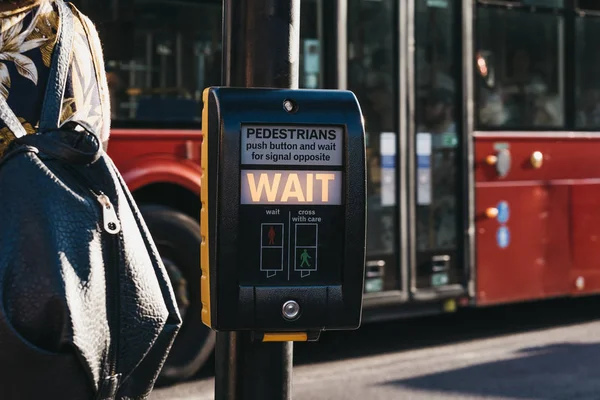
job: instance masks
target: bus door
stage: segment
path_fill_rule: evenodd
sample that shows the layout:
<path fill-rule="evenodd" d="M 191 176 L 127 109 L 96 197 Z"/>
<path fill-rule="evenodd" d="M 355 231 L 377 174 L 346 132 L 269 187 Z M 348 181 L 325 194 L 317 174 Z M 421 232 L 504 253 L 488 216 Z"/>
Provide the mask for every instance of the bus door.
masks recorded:
<path fill-rule="evenodd" d="M 462 193 L 463 130 L 461 121 L 461 95 L 462 91 L 460 1 L 456 0 L 433 1 L 429 0 L 415 0 L 412 15 L 408 17 L 414 21 L 414 28 L 410 34 L 414 36 L 415 49 L 410 53 L 409 78 L 409 94 L 416 100 L 411 103 L 410 137 L 408 151 L 412 189 L 409 201 L 411 212 L 410 226 L 413 240 L 411 247 L 412 252 L 410 286 L 415 300 L 431 300 L 454 297 L 465 293 L 468 282 L 462 234 L 466 200 Z"/>
<path fill-rule="evenodd" d="M 391 0 L 373 1 L 367 0 L 341 0 L 337 3 L 347 3 L 347 41 L 340 37 L 338 43 L 345 47 L 347 81 L 340 85 L 354 92 L 359 99 L 365 120 L 367 155 L 367 253 L 364 308 L 377 307 L 405 301 L 407 297 L 407 264 L 401 260 L 402 240 L 406 240 L 406 235 L 401 234 L 401 214 L 399 208 L 403 202 L 399 195 L 402 185 L 401 166 L 404 159 L 398 156 L 401 142 L 406 135 L 400 122 L 405 112 L 406 103 L 402 100 L 403 87 L 399 77 L 405 61 L 398 56 L 399 31 L 406 28 L 399 18 L 408 3 Z"/>

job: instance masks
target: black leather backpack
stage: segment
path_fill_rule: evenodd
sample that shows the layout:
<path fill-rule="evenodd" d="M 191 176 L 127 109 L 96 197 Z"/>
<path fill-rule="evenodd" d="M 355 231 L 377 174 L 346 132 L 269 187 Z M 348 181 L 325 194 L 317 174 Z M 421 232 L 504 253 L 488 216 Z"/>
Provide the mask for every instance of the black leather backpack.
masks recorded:
<path fill-rule="evenodd" d="M 180 326 L 181 321 L 167 274 L 141 215 L 119 172 L 102 148 L 99 137 L 84 123 L 59 126 L 59 117 L 71 55 L 74 31 L 74 13 L 62 0 L 58 0 L 60 26 L 38 131 L 28 136 L 4 99 L 0 95 L 0 118 L 15 136 L 0 162 L 0 363 L 2 370 L 0 381 L 0 400 L 54 399 L 71 400 L 146 399 L 150 393 Z"/>

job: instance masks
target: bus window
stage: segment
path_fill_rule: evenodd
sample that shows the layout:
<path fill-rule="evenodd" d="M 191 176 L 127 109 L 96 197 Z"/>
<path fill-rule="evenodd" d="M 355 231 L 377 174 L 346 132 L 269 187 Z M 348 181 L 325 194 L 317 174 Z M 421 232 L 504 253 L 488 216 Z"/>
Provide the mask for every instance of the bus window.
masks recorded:
<path fill-rule="evenodd" d="M 458 231 L 457 220 L 458 172 L 460 132 L 457 131 L 457 102 L 458 96 L 460 55 L 456 33 L 457 29 L 455 22 L 457 1 L 453 0 L 436 3 L 425 0 L 417 0 L 416 5 L 416 56 L 415 60 L 416 82 L 416 167 L 416 234 L 417 256 L 416 284 L 418 288 L 427 288 L 459 283 L 461 278 L 457 272 L 458 265 L 455 259 Z M 448 260 L 448 265 L 442 270 L 433 260 L 442 256 Z"/>
<path fill-rule="evenodd" d="M 597 74 L 600 67 L 600 55 L 597 50 L 597 38 L 600 37 L 600 14 L 597 13 L 600 9 L 600 4 L 595 3 L 596 9 L 596 14 L 588 15 L 577 17 L 575 24 L 576 32 L 575 38 L 576 46 L 576 57 L 575 61 L 576 75 L 575 85 L 576 127 L 582 129 L 600 129 L 600 76 Z"/>
<path fill-rule="evenodd" d="M 564 0 L 522 0 L 522 4 L 529 6 L 540 6 L 560 8 L 564 7 Z"/>
<path fill-rule="evenodd" d="M 75 0 L 74 4 L 90 17 L 97 26 L 103 45 L 107 75 L 111 97 L 113 123 L 123 121 L 174 122 L 199 123 L 201 116 L 201 101 L 203 88 L 221 84 L 222 2 L 213 0 L 184 0 L 175 2 L 168 0 L 131 0 L 105 3 L 87 0 Z M 301 10 L 300 77 L 299 87 L 323 88 L 321 36 L 321 20 L 322 0 L 303 0 Z"/>
<path fill-rule="evenodd" d="M 542 6 L 529 8 L 514 8 L 499 6 L 479 5 L 477 10 L 476 43 L 476 85 L 477 107 L 476 112 L 478 128 L 483 129 L 495 128 L 520 130 L 559 128 L 564 126 L 564 84 L 563 80 L 564 60 L 561 38 L 564 28 L 562 15 L 553 9 L 547 9 Z M 548 6 L 557 4 L 545 1 Z"/>
<path fill-rule="evenodd" d="M 200 103 L 203 88 L 220 83 L 221 9 L 219 2 L 179 1 L 148 1 L 133 0 L 108 3 L 81 0 L 73 2 L 97 24 L 104 51 L 105 64 L 111 97 L 112 121 L 130 120 L 160 122 L 199 122 L 201 111 Z"/>
<path fill-rule="evenodd" d="M 581 11 L 593 11 L 597 12 L 600 11 L 600 3 L 596 0 L 577 0 L 576 4 L 577 8 Z"/>
<path fill-rule="evenodd" d="M 397 116 L 399 108 L 397 101 L 397 71 L 394 58 L 395 50 L 396 14 L 393 0 L 372 1 L 366 0 L 348 0 L 348 89 L 354 92 L 360 101 L 364 116 L 367 136 L 367 155 L 368 159 L 367 180 L 368 189 L 367 248 L 367 256 L 372 262 L 386 267 L 379 283 L 368 282 L 366 290 L 371 291 L 398 289 L 399 281 L 396 254 L 397 250 L 396 183 Z"/>

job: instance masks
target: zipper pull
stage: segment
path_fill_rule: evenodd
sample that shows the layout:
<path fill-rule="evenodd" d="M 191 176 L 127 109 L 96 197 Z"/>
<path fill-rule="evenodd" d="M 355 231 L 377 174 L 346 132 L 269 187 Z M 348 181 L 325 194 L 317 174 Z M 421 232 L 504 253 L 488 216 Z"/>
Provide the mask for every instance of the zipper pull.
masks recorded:
<path fill-rule="evenodd" d="M 102 206 L 103 212 L 103 218 L 104 230 L 108 233 L 113 235 L 119 233 L 121 229 L 120 223 L 115 210 L 109 198 L 106 195 L 102 194 L 98 196 L 98 200 Z"/>

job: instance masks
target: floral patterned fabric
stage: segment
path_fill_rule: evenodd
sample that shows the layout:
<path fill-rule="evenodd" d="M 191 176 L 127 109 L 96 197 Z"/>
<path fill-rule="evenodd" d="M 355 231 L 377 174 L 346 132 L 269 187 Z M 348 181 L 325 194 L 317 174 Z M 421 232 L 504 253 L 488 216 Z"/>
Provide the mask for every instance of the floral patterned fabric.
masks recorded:
<path fill-rule="evenodd" d="M 55 2 L 60 0 L 38 0 L 31 4 L 16 10 L 0 13 L 0 94 L 4 97 L 23 125 L 28 133 L 33 133 L 39 122 L 53 51 L 56 41 L 59 18 Z M 72 7 L 75 15 L 75 34 L 71 67 L 64 96 L 61 123 L 72 121 L 84 121 L 91 125 L 104 143 L 108 141 L 110 125 L 110 110 L 108 89 L 104 72 L 104 64 L 101 45 L 96 31 L 90 20 Z M 0 156 L 14 135 L 0 121 Z"/>

